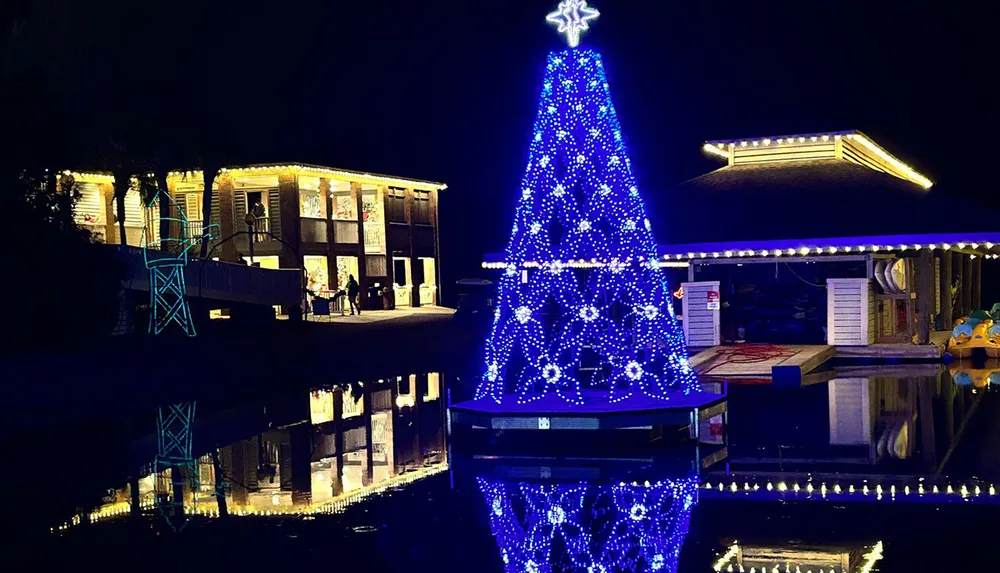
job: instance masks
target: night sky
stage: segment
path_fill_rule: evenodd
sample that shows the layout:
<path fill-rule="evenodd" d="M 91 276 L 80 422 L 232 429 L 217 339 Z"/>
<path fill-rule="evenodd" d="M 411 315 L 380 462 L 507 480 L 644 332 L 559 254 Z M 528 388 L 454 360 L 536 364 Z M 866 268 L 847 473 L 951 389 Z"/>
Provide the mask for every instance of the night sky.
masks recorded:
<path fill-rule="evenodd" d="M 543 20 L 557 1 L 406 2 L 384 0 L 305 2 L 169 2 L 157 7 L 106 0 L 79 2 L 17 2 L 14 12 L 30 25 L 40 23 L 67 61 L 58 73 L 71 88 L 50 128 L 60 135 L 62 157 L 86 164 L 90 135 L 110 128 L 130 145 L 175 163 L 170 167 L 192 167 L 209 154 L 226 164 L 296 161 L 443 181 L 450 185 L 441 198 L 442 255 L 446 286 L 462 276 L 477 276 L 482 252 L 502 250 L 508 235 L 547 51 L 564 47 L 563 39 Z M 996 66 L 997 43 L 992 21 L 957 2 L 902 0 L 771 2 L 594 0 L 602 14 L 582 44 L 601 51 L 635 171 L 658 234 L 680 213 L 671 212 L 670 186 L 721 166 L 699 150 L 704 140 L 859 128 L 937 183 L 934 192 L 960 194 L 1000 208 L 1000 200 L 985 177 L 997 117 L 987 85 Z M 805 214 L 818 208 L 815 197 L 802 197 Z"/>

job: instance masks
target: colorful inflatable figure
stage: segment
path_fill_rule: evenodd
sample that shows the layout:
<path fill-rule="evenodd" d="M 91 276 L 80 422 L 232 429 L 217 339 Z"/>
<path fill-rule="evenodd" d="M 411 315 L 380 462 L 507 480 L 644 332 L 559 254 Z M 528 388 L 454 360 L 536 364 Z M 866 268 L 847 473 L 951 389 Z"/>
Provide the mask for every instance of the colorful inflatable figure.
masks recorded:
<path fill-rule="evenodd" d="M 948 350 L 951 355 L 957 358 L 966 358 L 972 355 L 976 348 L 982 348 L 990 358 L 1000 358 L 1000 302 L 989 312 L 982 310 L 973 311 L 969 316 L 958 319 L 950 337 Z"/>
<path fill-rule="evenodd" d="M 959 365 L 954 365 L 949 368 L 954 383 L 960 386 L 970 386 L 978 389 L 982 389 L 992 385 L 1000 385 L 1000 364 L 992 361 L 981 368 L 963 367 Z"/>

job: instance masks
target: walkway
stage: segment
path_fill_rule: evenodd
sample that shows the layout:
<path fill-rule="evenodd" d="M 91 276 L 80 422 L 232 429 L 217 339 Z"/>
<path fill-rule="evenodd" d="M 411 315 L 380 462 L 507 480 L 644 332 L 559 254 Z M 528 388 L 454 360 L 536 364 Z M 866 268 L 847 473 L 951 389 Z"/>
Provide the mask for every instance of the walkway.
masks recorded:
<path fill-rule="evenodd" d="M 352 315 L 348 312 L 343 315 L 336 313 L 329 316 L 322 316 L 308 315 L 307 320 L 311 322 L 341 324 L 369 324 L 404 318 L 434 316 L 451 316 L 456 311 L 450 308 L 435 306 L 422 306 L 414 308 L 398 308 L 394 310 L 382 310 L 364 311 L 359 315 Z M 280 318 L 287 318 L 285 315 Z"/>

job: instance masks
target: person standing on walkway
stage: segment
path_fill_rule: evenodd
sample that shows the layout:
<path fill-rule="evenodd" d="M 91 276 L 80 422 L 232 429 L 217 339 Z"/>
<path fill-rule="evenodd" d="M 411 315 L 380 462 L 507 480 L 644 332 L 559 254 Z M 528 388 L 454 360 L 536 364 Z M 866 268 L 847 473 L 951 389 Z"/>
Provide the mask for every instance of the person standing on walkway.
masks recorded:
<path fill-rule="evenodd" d="M 351 310 L 351 315 L 354 315 L 356 309 L 359 316 L 361 313 L 358 303 L 358 298 L 360 290 L 359 284 L 355 279 L 353 275 L 350 275 L 346 286 L 347 288 L 347 294 Z"/>

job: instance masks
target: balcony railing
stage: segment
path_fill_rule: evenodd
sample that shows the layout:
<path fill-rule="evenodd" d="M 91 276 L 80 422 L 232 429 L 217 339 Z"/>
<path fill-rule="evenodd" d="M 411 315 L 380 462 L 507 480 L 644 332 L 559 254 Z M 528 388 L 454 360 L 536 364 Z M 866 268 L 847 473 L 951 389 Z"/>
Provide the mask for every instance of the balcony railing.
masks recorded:
<path fill-rule="evenodd" d="M 257 217 L 253 225 L 253 232 L 252 237 L 254 243 L 260 243 L 270 241 L 271 237 L 266 233 L 270 233 L 269 219 L 266 215 L 262 217 Z M 247 227 L 245 221 L 242 226 Z"/>
<path fill-rule="evenodd" d="M 186 226 L 186 231 L 184 237 L 184 239 L 195 241 L 201 239 L 204 233 L 204 226 L 202 220 L 188 220 Z"/>
<path fill-rule="evenodd" d="M 358 244 L 359 237 L 358 228 L 358 222 L 355 220 L 333 220 L 335 242 L 339 244 Z"/>
<path fill-rule="evenodd" d="M 323 219 L 306 217 L 301 217 L 300 221 L 301 237 L 301 241 L 307 243 L 327 243 L 327 221 Z"/>

